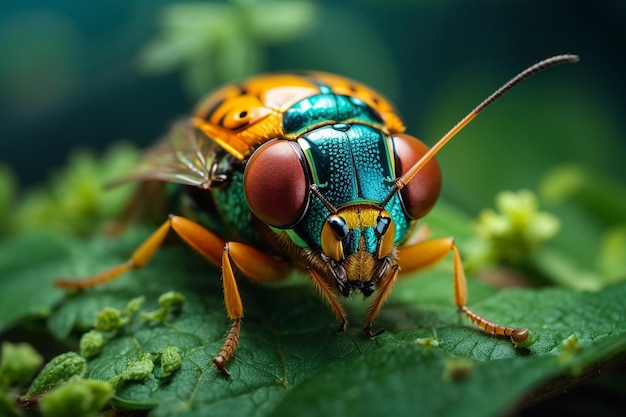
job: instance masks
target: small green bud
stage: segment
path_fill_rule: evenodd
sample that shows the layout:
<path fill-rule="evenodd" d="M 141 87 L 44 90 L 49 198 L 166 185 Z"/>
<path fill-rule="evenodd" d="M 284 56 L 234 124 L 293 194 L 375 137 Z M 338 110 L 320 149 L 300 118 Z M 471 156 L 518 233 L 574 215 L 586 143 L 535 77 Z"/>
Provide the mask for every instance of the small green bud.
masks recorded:
<path fill-rule="evenodd" d="M 34 373 L 44 361 L 42 357 L 33 347 L 26 343 L 15 344 L 8 342 L 3 342 L 1 347 L 0 366 L 0 386 L 7 386 L 24 383 L 28 382 Z"/>
<path fill-rule="evenodd" d="M 98 314 L 96 319 L 95 326 L 96 330 L 103 332 L 110 332 L 114 331 L 118 329 L 124 324 L 119 310 L 109 307 L 107 307 Z"/>
<path fill-rule="evenodd" d="M 584 371 L 584 365 L 581 363 L 572 363 L 574 357 L 580 354 L 582 350 L 582 348 L 575 334 L 572 334 L 561 343 L 562 349 L 558 357 L 558 360 L 561 364 L 570 365 L 569 371 L 572 375 L 577 376 L 581 375 Z"/>
<path fill-rule="evenodd" d="M 571 335 L 562 342 L 562 349 L 558 358 L 563 362 L 569 361 L 572 357 L 580 353 L 581 347 L 579 343 L 575 334 Z"/>
<path fill-rule="evenodd" d="M 30 398 L 34 396 L 50 390 L 55 387 L 67 381 L 74 376 L 82 377 L 86 372 L 86 360 L 74 352 L 69 352 L 60 355 L 52 359 L 42 370 L 36 378 L 29 389 L 24 398 Z"/>
<path fill-rule="evenodd" d="M 121 375 L 121 380 L 134 381 L 138 381 L 146 379 L 152 372 L 154 368 L 154 363 L 152 359 L 147 357 L 143 357 L 138 360 L 129 362 L 124 370 Z"/>
<path fill-rule="evenodd" d="M 82 335 L 79 346 L 81 354 L 84 358 L 91 358 L 99 353 L 106 343 L 106 341 L 103 335 L 100 331 L 92 330 Z"/>
<path fill-rule="evenodd" d="M 166 309 L 175 308 L 179 307 L 185 301 L 185 297 L 181 293 L 170 291 L 163 294 L 159 297 L 158 302 L 161 307 Z"/>
<path fill-rule="evenodd" d="M 140 315 L 141 319 L 148 321 L 161 322 L 164 318 L 167 311 L 165 308 L 161 308 L 150 312 L 142 312 Z"/>
<path fill-rule="evenodd" d="M 175 309 L 179 309 L 183 302 L 184 302 L 185 298 L 181 293 L 171 291 L 161 295 L 158 300 L 160 307 L 159 309 L 151 312 L 146 312 L 141 314 L 141 318 L 145 320 L 152 321 L 163 321 L 170 310 Z"/>
<path fill-rule="evenodd" d="M 42 400 L 40 404 L 40 409 L 44 417 L 62 417 L 73 416 L 86 417 L 93 416 L 111 399 L 115 392 L 113 387 L 107 382 L 97 380 L 83 379 L 76 378 L 70 381 L 46 395 Z"/>
<path fill-rule="evenodd" d="M 0 389 L 0 416 L 7 417 L 23 417 L 24 414 L 18 409 L 14 396 L 8 391 Z"/>
<path fill-rule="evenodd" d="M 431 347 L 435 347 L 439 345 L 437 339 L 428 337 L 430 338 L 419 338 L 415 340 L 415 343 L 423 347 L 429 348 Z"/>
<path fill-rule="evenodd" d="M 145 301 L 145 297 L 144 296 L 140 296 L 133 299 L 129 301 L 124 310 L 124 314 L 130 317 L 132 317 L 141 307 Z"/>
<path fill-rule="evenodd" d="M 489 253 L 481 256 L 496 262 L 503 261 L 518 263 L 523 261 L 539 246 L 556 235 L 560 226 L 559 219 L 549 213 L 539 211 L 537 198 L 531 191 L 523 190 L 517 192 L 505 191 L 498 194 L 496 200 L 497 212 L 491 209 L 483 210 L 474 226 L 475 234 L 489 244 L 483 250 Z"/>
<path fill-rule="evenodd" d="M 161 360 L 162 376 L 167 377 L 180 368 L 182 360 L 180 349 L 174 346 L 168 346 L 162 351 L 160 359 Z"/>

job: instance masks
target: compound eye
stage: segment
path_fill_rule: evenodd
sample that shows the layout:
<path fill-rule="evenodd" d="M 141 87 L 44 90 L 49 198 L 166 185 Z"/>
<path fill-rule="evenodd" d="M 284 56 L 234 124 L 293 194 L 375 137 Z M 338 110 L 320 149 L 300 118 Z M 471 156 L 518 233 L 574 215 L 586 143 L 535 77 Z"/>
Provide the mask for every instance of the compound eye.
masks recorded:
<path fill-rule="evenodd" d="M 284 140 L 273 140 L 256 149 L 247 163 L 244 174 L 244 191 L 249 207 L 256 216 L 265 223 L 276 228 L 285 229 L 293 227 L 303 216 L 308 205 L 309 197 L 309 182 L 298 146 L 295 142 Z"/>
<path fill-rule="evenodd" d="M 391 223 L 391 219 L 390 217 L 382 216 L 379 215 L 377 219 L 377 220 L 375 228 L 376 234 L 379 236 L 383 236 L 387 231 Z"/>
<path fill-rule="evenodd" d="M 332 215 L 328 220 L 329 226 L 336 238 L 341 241 L 345 239 L 348 235 L 349 231 L 348 225 L 343 217 L 336 215 Z"/>
<path fill-rule="evenodd" d="M 349 228 L 345 219 L 341 216 L 334 214 L 327 219 L 322 228 L 321 237 L 321 244 L 323 252 L 329 257 L 337 261 L 342 260 L 344 256 L 342 241 L 345 240 L 349 233 Z"/>
<path fill-rule="evenodd" d="M 438 163 L 433 157 L 400 192 L 400 196 L 405 213 L 410 219 L 419 219 L 426 215 L 432 208 L 436 202 L 440 192 L 441 186 L 441 175 Z M 417 139 L 409 135 L 403 134 L 395 134 L 392 137 L 396 162 L 396 175 L 399 177 L 409 170 L 429 149 L 426 145 Z"/>
<path fill-rule="evenodd" d="M 376 222 L 375 231 L 379 240 L 377 252 L 378 259 L 381 259 L 390 254 L 394 248 L 395 232 L 395 227 L 393 221 L 390 216 L 385 210 L 378 217 Z"/>

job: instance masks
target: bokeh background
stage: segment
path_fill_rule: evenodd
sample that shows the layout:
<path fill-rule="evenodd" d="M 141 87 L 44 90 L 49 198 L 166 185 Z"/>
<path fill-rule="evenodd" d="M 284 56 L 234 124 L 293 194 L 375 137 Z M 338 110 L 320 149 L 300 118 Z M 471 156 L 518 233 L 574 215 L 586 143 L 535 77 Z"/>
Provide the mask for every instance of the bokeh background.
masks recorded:
<path fill-rule="evenodd" d="M 81 217 L 99 220 L 116 215 L 97 211 L 115 197 L 96 195 L 103 178 L 123 174 L 122 163 L 109 163 L 101 176 L 97 162 L 71 159 L 76 149 L 88 149 L 98 158 L 120 140 L 144 148 L 158 138 L 176 118 L 189 112 L 200 97 L 221 84 L 258 72 L 311 69 L 336 72 L 364 82 L 390 97 L 405 120 L 408 132 L 431 144 L 490 93 L 522 69 L 543 58 L 562 53 L 579 53 L 582 62 L 551 69 L 522 84 L 478 117 L 438 155 L 444 178 L 443 200 L 470 218 L 492 204 L 498 191 L 528 188 L 538 193 L 542 206 L 555 207 L 563 223 L 555 248 L 567 253 L 566 266 L 548 271 L 566 277 L 559 283 L 576 288 L 598 288 L 626 277 L 626 81 L 626 2 L 619 0 L 470 0 L 248 0 L 177 2 L 169 0 L 25 0 L 0 3 L 0 234 L 49 226 L 53 222 L 80 232 L 93 229 L 94 220 L 74 228 Z M 593 385 L 569 409 L 584 410 L 585 398 L 595 396 Z M 55 174 L 72 165 L 72 174 L 55 181 Z M 623 368 L 609 377 L 623 384 Z M 595 400 L 595 413 L 602 401 Z M 558 402 L 551 406 L 562 411 Z"/>
<path fill-rule="evenodd" d="M 296 69 L 315 69 L 340 73 L 369 83 L 395 102 L 411 133 L 432 144 L 473 106 L 518 71 L 540 59 L 559 53 L 578 53 L 582 62 L 547 71 L 514 91 L 471 123 L 439 156 L 444 174 L 444 197 L 473 211 L 491 203 L 498 189 L 535 188 L 550 170 L 561 164 L 573 164 L 624 183 L 626 84 L 623 79 L 626 66 L 626 3 L 616 0 L 590 1 L 423 1 L 382 0 L 218 1 L 178 2 L 163 0 L 117 0 L 90 2 L 74 0 L 33 0 L 0 4 L 0 160 L 16 174 L 20 191 L 45 180 L 51 170 L 64 164 L 70 150 L 80 147 L 101 151 L 122 138 L 143 147 L 159 136 L 176 117 L 189 111 L 199 97 L 219 84 L 257 72 Z"/>

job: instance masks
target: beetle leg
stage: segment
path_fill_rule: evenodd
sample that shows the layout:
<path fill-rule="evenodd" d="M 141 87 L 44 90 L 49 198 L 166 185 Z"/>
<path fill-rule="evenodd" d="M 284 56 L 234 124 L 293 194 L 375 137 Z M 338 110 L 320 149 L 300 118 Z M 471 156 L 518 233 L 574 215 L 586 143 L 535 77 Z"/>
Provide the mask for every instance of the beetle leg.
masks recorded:
<path fill-rule="evenodd" d="M 256 282 L 275 282 L 285 278 L 291 266 L 284 260 L 270 256 L 265 252 L 258 249 L 239 242 L 228 242 L 228 251 L 230 258 L 238 269 L 247 277 Z"/>
<path fill-rule="evenodd" d="M 329 305 L 340 322 L 340 325 L 336 332 L 338 334 L 344 333 L 348 325 L 347 316 L 342 306 L 336 299 L 331 289 L 326 281 L 312 268 L 308 268 L 309 275 L 312 277 L 314 285 L 323 298 Z"/>
<path fill-rule="evenodd" d="M 238 342 L 243 309 L 241 299 L 234 275 L 233 265 L 254 282 L 269 282 L 278 280 L 285 277 L 288 271 L 288 264 L 284 261 L 275 258 L 257 249 L 238 242 L 228 242 L 199 224 L 180 216 L 170 215 L 168 219 L 138 247 L 128 260 L 88 279 L 80 280 L 57 280 L 56 285 L 63 288 L 86 288 L 104 283 L 116 278 L 131 269 L 143 267 L 154 255 L 163 242 L 171 228 L 178 236 L 214 265 L 222 267 L 222 278 L 225 304 L 228 316 L 233 322 L 231 329 L 220 351 L 213 361 L 222 374 L 228 375 L 225 365 L 234 352 Z"/>
<path fill-rule="evenodd" d="M 487 332 L 494 335 L 510 337 L 512 342 L 516 344 L 523 343 L 528 338 L 529 333 L 528 329 L 522 328 L 514 328 L 498 324 L 488 320 L 478 315 L 472 311 L 466 306 L 467 298 L 467 286 L 465 274 L 459 251 L 452 238 L 440 238 L 400 248 L 399 249 L 399 258 L 398 263 L 404 272 L 411 271 L 427 267 L 439 261 L 451 251 L 453 252 L 454 260 L 453 272 L 454 300 L 457 307 L 462 312 L 473 322 Z"/>
<path fill-rule="evenodd" d="M 222 254 L 222 278 L 225 304 L 228 316 L 234 322 L 219 352 L 212 361 L 220 372 L 226 376 L 230 375 L 226 367 L 227 362 L 231 358 L 235 351 L 239 340 L 241 321 L 243 317 L 243 309 L 240 295 L 234 275 L 233 264 L 244 274 L 251 279 L 258 282 L 270 282 L 284 278 L 288 270 L 288 264 L 283 261 L 276 259 L 257 249 L 238 242 L 226 242 Z"/>
<path fill-rule="evenodd" d="M 288 264 L 284 261 L 274 258 L 260 250 L 238 242 L 226 242 L 206 229 L 191 221 L 181 217 L 171 216 L 172 228 L 189 244 L 197 251 L 213 263 L 217 263 L 217 257 L 221 256 L 222 278 L 225 305 L 228 316 L 234 322 L 219 352 L 212 361 L 221 373 L 228 376 L 226 365 L 236 350 L 239 338 L 241 322 L 243 315 L 243 306 L 235 277 L 233 265 L 251 280 L 258 282 L 269 282 L 276 281 L 285 277 L 288 271 Z M 217 245 L 221 244 L 221 248 Z"/>
<path fill-rule="evenodd" d="M 154 232 L 137 248 L 126 262 L 117 265 L 98 274 L 86 279 L 61 279 L 54 282 L 57 287 L 68 289 L 79 289 L 91 287 L 105 283 L 118 277 L 129 270 L 139 268 L 143 266 L 149 261 L 160 246 L 167 235 L 171 227 L 170 223 L 171 219 L 169 219 Z"/>
<path fill-rule="evenodd" d="M 183 217 L 170 215 L 167 220 L 140 245 L 126 262 L 117 265 L 101 273 L 86 279 L 70 280 L 62 279 L 55 282 L 56 286 L 68 289 L 88 288 L 105 283 L 118 277 L 129 270 L 143 267 L 154 255 L 163 242 L 171 228 L 194 249 L 216 266 L 221 266 L 221 257 L 226 241 L 214 233 L 195 223 Z"/>
<path fill-rule="evenodd" d="M 378 295 L 368 309 L 368 313 L 365 326 L 362 332 L 363 336 L 367 338 L 372 338 L 377 335 L 382 333 L 384 330 L 380 330 L 376 332 L 372 332 L 371 325 L 378 314 L 382 306 L 388 297 L 397 280 L 398 275 L 400 271 L 400 268 L 397 264 L 392 266 L 392 268 L 383 278 L 380 282 Z"/>
<path fill-rule="evenodd" d="M 192 221 L 180 216 L 170 215 L 168 219 L 137 248 L 128 260 L 94 276 L 84 279 L 69 280 L 61 279 L 56 281 L 55 285 L 62 288 L 71 289 L 89 288 L 113 280 L 129 270 L 143 267 L 154 255 L 163 242 L 171 228 L 187 243 L 196 251 L 205 257 L 209 262 L 218 267 L 222 265 L 222 254 L 227 242 L 223 238 Z M 283 261 L 272 257 L 259 250 L 241 243 L 230 242 L 230 253 L 235 265 L 248 277 L 254 281 L 270 282 L 278 280 L 284 277 L 288 270 L 288 265 Z"/>

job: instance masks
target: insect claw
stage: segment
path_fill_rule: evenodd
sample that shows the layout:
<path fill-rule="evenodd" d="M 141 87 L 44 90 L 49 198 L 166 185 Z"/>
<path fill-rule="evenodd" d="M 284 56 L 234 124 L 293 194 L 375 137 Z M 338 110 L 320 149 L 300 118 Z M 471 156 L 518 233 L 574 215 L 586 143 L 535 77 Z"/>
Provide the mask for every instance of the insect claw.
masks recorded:
<path fill-rule="evenodd" d="M 381 328 L 374 332 L 372 332 L 371 327 L 372 326 L 368 326 L 363 329 L 362 334 L 363 338 L 370 339 L 372 339 L 384 333 L 386 329 L 382 328 Z"/>
<path fill-rule="evenodd" d="M 213 362 L 216 367 L 221 375 L 227 378 L 230 377 L 230 373 L 227 369 L 226 366 L 226 362 L 225 362 L 223 357 L 219 356 L 214 358 Z"/>
<path fill-rule="evenodd" d="M 516 345 L 521 344 L 527 341 L 530 334 L 529 330 L 525 328 L 519 328 L 521 329 L 517 329 L 513 330 L 510 336 L 512 342 Z"/>
<path fill-rule="evenodd" d="M 336 332 L 337 335 L 341 335 L 346 331 L 348 324 L 348 322 L 344 320 L 345 321 L 342 321 Z"/>

